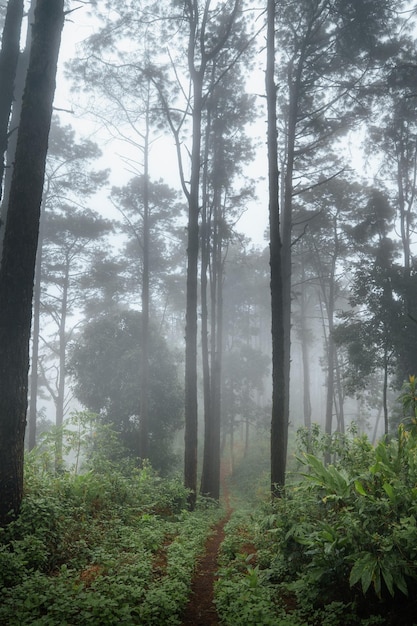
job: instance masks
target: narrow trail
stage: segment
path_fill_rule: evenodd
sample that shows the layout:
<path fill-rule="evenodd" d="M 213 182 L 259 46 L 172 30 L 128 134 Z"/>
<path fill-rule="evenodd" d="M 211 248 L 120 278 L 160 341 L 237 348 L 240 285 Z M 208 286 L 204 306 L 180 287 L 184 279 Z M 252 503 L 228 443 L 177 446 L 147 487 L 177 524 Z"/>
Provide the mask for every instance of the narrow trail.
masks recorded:
<path fill-rule="evenodd" d="M 224 539 L 225 535 L 224 527 L 229 520 L 232 513 L 228 488 L 225 473 L 222 468 L 221 478 L 222 490 L 222 494 L 226 507 L 226 515 L 213 527 L 211 536 L 207 539 L 204 552 L 198 561 L 196 570 L 193 577 L 191 588 L 190 600 L 184 612 L 182 620 L 182 626 L 221 626 L 214 603 L 214 583 L 216 579 L 216 573 L 218 569 L 218 554 L 220 546 Z"/>

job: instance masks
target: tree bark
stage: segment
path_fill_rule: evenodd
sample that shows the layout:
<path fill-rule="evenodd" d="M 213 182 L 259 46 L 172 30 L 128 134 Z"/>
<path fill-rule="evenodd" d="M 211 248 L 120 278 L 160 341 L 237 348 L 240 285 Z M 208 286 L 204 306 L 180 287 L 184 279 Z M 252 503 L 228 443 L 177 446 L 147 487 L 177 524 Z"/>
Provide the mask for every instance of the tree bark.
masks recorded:
<path fill-rule="evenodd" d="M 59 366 L 58 373 L 57 390 L 55 398 L 56 418 L 56 426 L 57 430 L 55 450 L 55 470 L 60 472 L 63 468 L 63 428 L 65 408 L 65 390 L 66 368 L 66 351 L 67 347 L 66 330 L 66 326 L 68 311 L 68 295 L 70 283 L 70 261 L 67 255 L 63 278 L 62 291 L 62 295 L 59 319 L 58 340 L 58 356 Z"/>
<path fill-rule="evenodd" d="M 288 432 L 288 418 L 286 412 L 286 387 L 285 364 L 287 359 L 286 347 L 289 343 L 285 341 L 284 330 L 284 320 L 282 250 L 279 211 L 279 181 L 277 135 L 276 93 L 275 76 L 275 0 L 267 0 L 267 61 L 266 74 L 268 166 L 269 196 L 270 248 L 272 332 L 272 405 L 271 432 L 271 492 L 273 496 L 279 496 L 285 484 L 285 478 Z"/>
<path fill-rule="evenodd" d="M 23 464 L 27 403 L 30 331 L 31 327 L 33 287 L 43 184 L 54 93 L 57 63 L 64 17 L 63 0 L 37 0 L 33 30 L 33 39 L 23 101 L 9 202 L 0 275 L 0 378 L 2 389 L 0 396 L 0 525 L 4 526 L 20 512 L 23 488 Z"/>
<path fill-rule="evenodd" d="M 8 137 L 8 127 L 13 99 L 17 65 L 19 56 L 19 48 L 21 28 L 23 13 L 23 0 L 9 0 L 5 20 L 2 38 L 2 45 L 0 55 L 0 81 L 1 85 L 0 96 L 0 200 L 2 195 L 2 187 L 4 171 L 4 155 L 7 149 Z"/>
<path fill-rule="evenodd" d="M 142 305 L 142 336 L 141 365 L 142 369 L 141 374 L 140 415 L 140 457 L 142 461 L 149 458 L 149 320 L 150 298 L 150 224 L 149 215 L 150 211 L 149 202 L 149 134 L 150 126 L 149 113 L 150 111 L 149 94 L 148 90 L 148 99 L 146 105 L 146 125 L 143 150 L 144 154 L 143 199 L 143 262 L 141 303 Z"/>
<path fill-rule="evenodd" d="M 9 203 L 9 199 L 14 166 L 16 158 L 16 149 L 18 137 L 18 132 L 21 116 L 23 95 L 25 87 L 32 41 L 32 29 L 34 18 L 35 7 L 37 0 L 31 0 L 27 18 L 28 27 L 27 31 L 25 49 L 19 54 L 15 76 L 13 99 L 7 144 L 6 163 L 1 209 L 0 236 L 0 261 L 1 263 L 5 225 Z"/>
<path fill-rule="evenodd" d="M 212 293 L 212 317 L 215 321 L 216 333 L 212 336 L 211 347 L 211 379 L 212 383 L 211 388 L 212 428 L 212 438 L 211 442 L 212 458 L 212 497 L 219 500 L 220 494 L 220 461 L 221 415 L 221 382 L 223 351 L 223 291 L 224 269 L 222 239 L 219 226 L 221 217 L 221 208 L 216 201 L 214 225 L 213 248 Z"/>
<path fill-rule="evenodd" d="M 189 506 L 192 511 L 195 507 L 197 490 L 197 450 L 198 428 L 197 375 L 197 340 L 198 268 L 199 242 L 199 203 L 201 132 L 203 73 L 200 67 L 200 71 L 192 70 L 193 92 L 193 138 L 192 143 L 190 188 L 188 202 L 189 206 L 188 223 L 187 258 L 187 278 L 186 287 L 187 291 L 185 340 L 186 344 L 185 357 L 185 442 L 184 465 L 184 485 L 190 490 L 189 501 Z"/>
<path fill-rule="evenodd" d="M 41 294 L 41 280 L 42 264 L 43 242 L 43 227 L 45 203 L 45 197 L 46 193 L 44 191 L 43 204 L 41 212 L 35 270 L 35 276 L 33 302 L 32 352 L 31 357 L 30 391 L 29 412 L 28 445 L 28 450 L 31 451 L 36 445 L 37 413 L 37 406 L 38 384 L 39 377 L 38 372 L 39 350 L 40 318 Z"/>
<path fill-rule="evenodd" d="M 307 301 L 306 290 L 304 286 L 306 278 L 304 269 L 304 265 L 302 262 L 301 275 L 301 280 L 303 287 L 301 291 L 300 312 L 300 334 L 302 358 L 303 384 L 303 404 L 304 426 L 309 432 L 311 429 L 311 420 L 312 412 L 310 386 L 311 386 L 310 367 L 309 341 L 307 325 Z"/>
<path fill-rule="evenodd" d="M 208 207 L 208 190 L 207 177 L 208 159 L 210 116 L 208 111 L 208 117 L 205 136 L 205 148 L 203 178 L 203 198 L 201 216 L 201 256 L 200 279 L 201 305 L 201 343 L 203 386 L 204 412 L 204 436 L 203 459 L 200 490 L 203 495 L 212 496 L 211 476 L 212 472 L 212 428 L 213 424 L 212 403 L 212 384 L 210 366 L 210 361 L 208 316 L 208 277 L 211 231 L 211 222 Z M 211 318 L 211 337 L 215 332 L 213 316 Z"/>

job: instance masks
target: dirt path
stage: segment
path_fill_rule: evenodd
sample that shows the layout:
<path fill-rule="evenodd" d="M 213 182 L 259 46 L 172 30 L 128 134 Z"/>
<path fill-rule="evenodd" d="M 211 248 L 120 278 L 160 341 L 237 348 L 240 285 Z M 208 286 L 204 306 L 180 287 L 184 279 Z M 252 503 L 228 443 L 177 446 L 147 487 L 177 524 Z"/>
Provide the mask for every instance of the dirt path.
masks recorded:
<path fill-rule="evenodd" d="M 225 474 L 222 470 L 222 493 L 226 508 L 226 515 L 213 527 L 213 532 L 206 542 L 204 554 L 199 559 L 192 583 L 190 599 L 183 616 L 182 622 L 182 626 L 219 626 L 220 624 L 213 600 L 213 588 L 218 568 L 217 560 L 219 548 L 225 537 L 224 527 L 230 518 L 232 512 Z"/>

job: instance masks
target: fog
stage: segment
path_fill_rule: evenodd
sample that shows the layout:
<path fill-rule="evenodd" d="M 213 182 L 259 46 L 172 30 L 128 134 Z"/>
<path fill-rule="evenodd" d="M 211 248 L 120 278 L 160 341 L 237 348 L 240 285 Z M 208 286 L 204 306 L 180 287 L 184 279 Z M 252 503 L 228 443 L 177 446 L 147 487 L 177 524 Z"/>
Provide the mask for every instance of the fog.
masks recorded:
<path fill-rule="evenodd" d="M 268 197 L 264 34 L 261 9 L 250 8 L 236 21 L 228 2 L 208 11 L 203 48 L 194 41 L 194 60 L 186 64 L 187 32 L 173 28 L 161 6 L 158 27 L 145 12 L 133 19 L 128 7 L 76 6 L 66 17 L 60 53 L 43 199 L 32 339 L 32 416 L 38 416 L 38 434 L 51 423 L 61 424 L 74 411 L 89 409 L 117 428 L 130 453 L 161 465 L 165 451 L 174 466 L 183 455 L 184 395 L 188 386 L 187 334 L 192 324 L 189 307 L 191 215 L 197 215 L 198 229 L 196 336 L 199 466 L 204 465 L 203 439 L 212 436 L 210 424 L 220 422 L 221 451 L 269 441 L 272 389 Z M 414 341 L 414 259 L 415 122 L 413 115 L 413 79 L 405 71 L 385 63 L 361 39 L 359 56 L 341 49 L 333 34 L 330 13 L 320 26 L 328 46 L 328 64 L 319 60 L 321 42 L 309 38 L 302 16 L 299 30 L 290 42 L 291 7 L 276 18 L 283 45 L 276 48 L 277 119 L 283 259 L 287 254 L 292 276 L 284 276 L 283 299 L 292 315 L 285 332 L 291 333 L 289 405 L 290 438 L 300 428 L 318 424 L 329 434 L 354 427 L 375 441 L 402 419 L 398 396 L 403 382 L 414 372 L 414 361 L 408 346 Z M 196 141 L 196 74 L 203 75 L 198 145 Z M 230 45 L 220 24 L 230 22 L 234 39 Z M 214 44 L 216 28 L 225 42 L 221 55 Z M 303 58 L 297 53 L 304 36 L 309 56 Z M 369 56 L 369 71 L 363 72 L 361 57 Z M 161 357 L 173 378 L 162 375 Z M 381 92 L 381 80 L 391 87 Z M 399 156 L 400 136 L 404 152 Z"/>

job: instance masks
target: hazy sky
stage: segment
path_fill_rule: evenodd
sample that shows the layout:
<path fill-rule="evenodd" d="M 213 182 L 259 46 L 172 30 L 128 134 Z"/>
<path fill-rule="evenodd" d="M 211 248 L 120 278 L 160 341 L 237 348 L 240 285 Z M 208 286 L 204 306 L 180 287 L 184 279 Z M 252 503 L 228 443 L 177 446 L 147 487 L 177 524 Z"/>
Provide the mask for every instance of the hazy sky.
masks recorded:
<path fill-rule="evenodd" d="M 64 26 L 59 62 L 57 85 L 54 104 L 56 108 L 72 111 L 72 113 L 60 112 L 62 124 L 70 124 L 84 137 L 88 136 L 97 143 L 104 154 L 100 167 L 110 167 L 112 172 L 111 177 L 111 185 L 123 185 L 132 175 L 123 157 L 135 156 L 126 144 L 116 141 L 109 142 L 108 133 L 98 127 L 92 116 L 82 110 L 86 105 L 80 106 L 79 95 L 70 93 L 69 86 L 64 76 L 64 63 L 75 56 L 80 43 L 94 32 L 94 24 L 85 6 L 69 15 Z M 261 179 L 257 186 L 258 199 L 249 204 L 246 212 L 238 223 L 237 230 L 244 233 L 251 238 L 256 245 L 265 247 L 264 233 L 268 224 L 267 190 L 266 121 L 262 119 L 251 129 L 251 133 L 259 142 L 258 157 L 247 169 L 247 177 Z M 175 147 L 173 139 L 165 136 L 157 140 L 152 147 L 150 157 L 150 172 L 154 178 L 162 178 L 171 186 L 179 188 L 179 178 Z M 252 93 L 263 94 L 264 86 L 263 70 L 251 74 L 247 89 Z M 104 212 L 113 210 L 110 204 Z M 106 199 L 100 196 L 100 205 Z M 100 211 L 100 206 L 94 208 Z"/>

